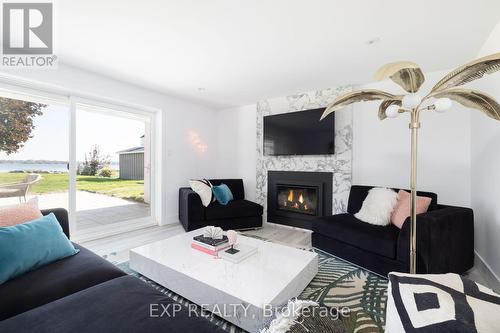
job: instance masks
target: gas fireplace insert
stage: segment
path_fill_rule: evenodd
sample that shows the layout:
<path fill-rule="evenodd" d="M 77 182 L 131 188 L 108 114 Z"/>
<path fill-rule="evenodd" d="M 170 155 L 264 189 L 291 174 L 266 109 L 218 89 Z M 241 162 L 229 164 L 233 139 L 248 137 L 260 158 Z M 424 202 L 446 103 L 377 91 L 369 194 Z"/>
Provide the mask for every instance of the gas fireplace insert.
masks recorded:
<path fill-rule="evenodd" d="M 326 172 L 307 172 L 285 171 L 268 171 L 268 209 L 267 213 L 268 221 L 272 223 L 277 223 L 302 228 L 311 229 L 312 222 L 315 218 L 332 214 L 332 187 L 333 177 L 332 173 Z"/>

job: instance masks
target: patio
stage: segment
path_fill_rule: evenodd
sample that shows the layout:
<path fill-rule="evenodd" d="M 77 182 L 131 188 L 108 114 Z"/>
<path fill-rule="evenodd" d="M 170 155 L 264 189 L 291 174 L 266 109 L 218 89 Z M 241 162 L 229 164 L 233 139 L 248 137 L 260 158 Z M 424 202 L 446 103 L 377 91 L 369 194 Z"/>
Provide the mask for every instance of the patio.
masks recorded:
<path fill-rule="evenodd" d="M 98 238 L 108 234 L 120 232 L 124 228 L 129 229 L 133 227 L 129 221 L 150 216 L 150 206 L 146 204 L 114 197 L 83 191 L 76 191 L 76 226 L 75 239 L 81 239 Z M 30 194 L 27 199 L 37 196 L 39 201 L 39 206 L 41 209 L 50 208 L 63 208 L 68 209 L 68 192 L 62 193 L 54 193 L 38 195 L 34 195 Z M 2 198 L 0 201 L 0 206 L 13 205 L 20 203 L 18 198 Z"/>

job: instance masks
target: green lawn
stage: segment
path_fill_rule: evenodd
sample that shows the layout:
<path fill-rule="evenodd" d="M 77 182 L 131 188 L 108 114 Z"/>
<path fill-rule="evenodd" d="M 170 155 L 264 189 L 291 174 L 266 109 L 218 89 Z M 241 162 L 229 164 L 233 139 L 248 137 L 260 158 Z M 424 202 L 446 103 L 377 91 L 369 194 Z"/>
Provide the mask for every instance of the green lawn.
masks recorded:
<path fill-rule="evenodd" d="M 76 185 L 78 190 L 107 195 L 135 201 L 143 202 L 144 198 L 144 180 L 124 180 L 113 177 L 109 178 L 90 176 L 77 176 L 77 180 Z M 41 174 L 42 180 L 33 187 L 31 192 L 39 194 L 59 192 L 64 192 L 68 190 L 68 174 Z M 25 174 L 19 173 L 0 173 L 0 184 L 19 182 L 24 179 Z"/>

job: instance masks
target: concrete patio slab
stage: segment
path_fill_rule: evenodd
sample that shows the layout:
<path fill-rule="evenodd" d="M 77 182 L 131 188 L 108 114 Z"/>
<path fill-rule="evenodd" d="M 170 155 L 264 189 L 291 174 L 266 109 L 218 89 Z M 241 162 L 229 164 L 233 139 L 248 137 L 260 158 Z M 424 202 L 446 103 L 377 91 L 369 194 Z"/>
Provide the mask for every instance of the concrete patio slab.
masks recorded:
<path fill-rule="evenodd" d="M 97 232 L 100 228 L 104 226 L 108 227 L 112 224 L 116 224 L 116 228 L 120 229 L 120 224 L 124 224 L 130 220 L 148 217 L 151 215 L 150 210 L 150 206 L 146 204 L 114 197 L 82 191 L 76 191 L 76 219 L 77 233 L 91 234 Z M 42 209 L 55 208 L 63 208 L 68 209 L 69 203 L 69 197 L 67 192 L 63 193 L 54 193 L 38 195 L 29 195 L 28 200 L 36 196 L 39 201 L 39 207 Z M 0 206 L 14 205 L 19 203 L 19 198 L 2 198 L 0 201 Z"/>

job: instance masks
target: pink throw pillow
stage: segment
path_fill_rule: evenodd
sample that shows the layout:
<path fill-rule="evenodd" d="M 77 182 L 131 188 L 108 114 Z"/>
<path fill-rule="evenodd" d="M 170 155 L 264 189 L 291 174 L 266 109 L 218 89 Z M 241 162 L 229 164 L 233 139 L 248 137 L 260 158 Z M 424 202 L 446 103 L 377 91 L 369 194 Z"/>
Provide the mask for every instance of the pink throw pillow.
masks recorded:
<path fill-rule="evenodd" d="M 13 206 L 5 207 L 0 208 L 0 227 L 5 227 L 12 226 L 35 220 L 43 216 L 42 215 L 38 207 L 38 198 L 32 198 L 28 202 Z"/>
<path fill-rule="evenodd" d="M 410 200 L 411 194 L 403 190 L 398 191 L 398 202 L 392 214 L 391 218 L 391 222 L 396 226 L 401 229 L 405 221 L 410 215 Z M 428 197 L 417 196 L 416 209 L 416 214 L 426 213 L 431 203 L 432 199 Z"/>

